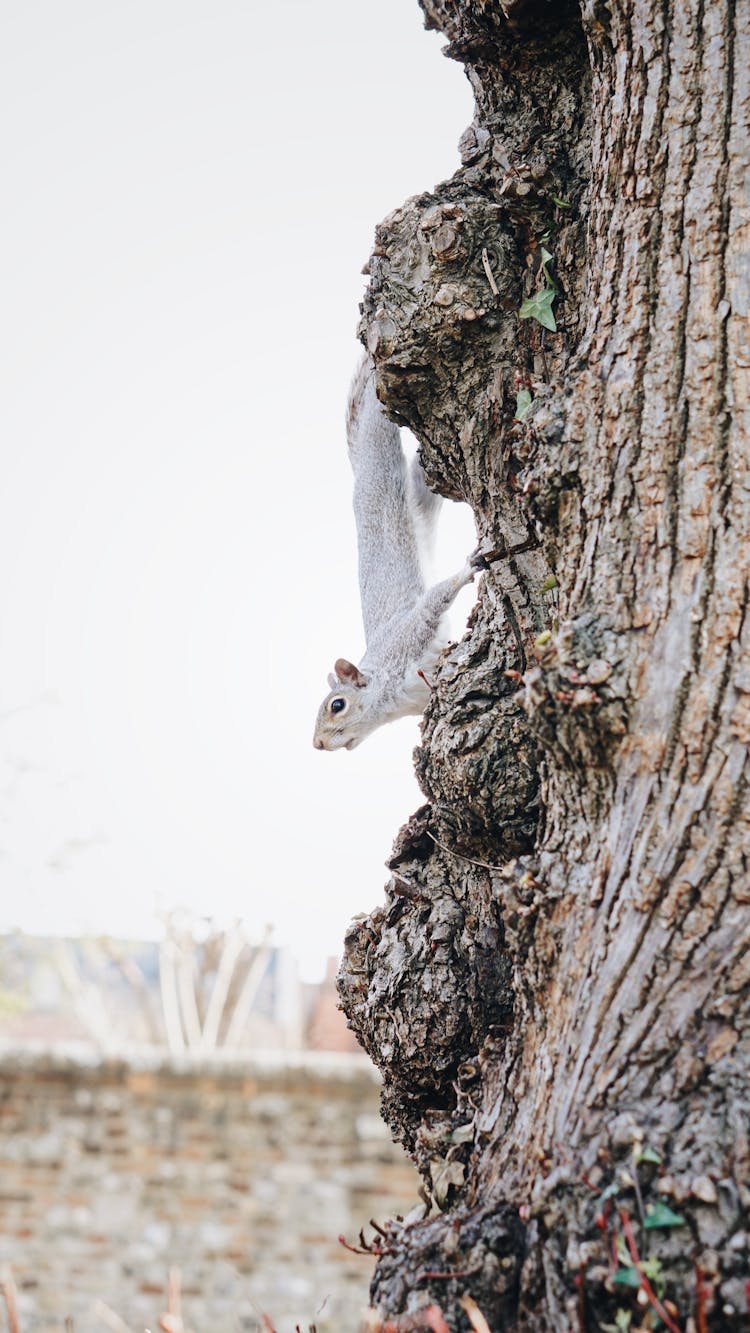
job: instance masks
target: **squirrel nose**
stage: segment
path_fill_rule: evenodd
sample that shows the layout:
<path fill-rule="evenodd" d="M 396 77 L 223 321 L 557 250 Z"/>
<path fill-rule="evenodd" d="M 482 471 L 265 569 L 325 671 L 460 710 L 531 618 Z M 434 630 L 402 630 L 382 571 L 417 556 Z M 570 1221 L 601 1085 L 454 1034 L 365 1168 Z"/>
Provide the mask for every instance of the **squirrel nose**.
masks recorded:
<path fill-rule="evenodd" d="M 313 743 L 315 748 L 320 750 L 324 750 L 325 746 L 323 740 L 318 739 L 314 739 Z"/>

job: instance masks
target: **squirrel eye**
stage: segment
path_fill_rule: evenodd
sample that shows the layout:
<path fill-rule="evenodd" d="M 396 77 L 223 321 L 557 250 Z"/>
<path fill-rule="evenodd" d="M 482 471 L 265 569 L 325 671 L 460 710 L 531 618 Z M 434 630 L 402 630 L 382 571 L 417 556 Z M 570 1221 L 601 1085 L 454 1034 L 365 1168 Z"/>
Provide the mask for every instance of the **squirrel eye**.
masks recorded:
<path fill-rule="evenodd" d="M 332 699 L 329 705 L 329 709 L 332 714 L 336 714 L 344 711 L 347 706 L 347 701 L 341 697 L 337 697 Z"/>

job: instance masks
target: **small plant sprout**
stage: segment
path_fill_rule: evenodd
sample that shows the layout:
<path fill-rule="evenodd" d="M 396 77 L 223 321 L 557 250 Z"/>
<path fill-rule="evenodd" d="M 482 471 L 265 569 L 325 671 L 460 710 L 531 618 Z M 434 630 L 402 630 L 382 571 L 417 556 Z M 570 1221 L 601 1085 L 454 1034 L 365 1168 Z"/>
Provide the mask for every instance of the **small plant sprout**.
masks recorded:
<path fill-rule="evenodd" d="M 661 1163 L 661 1157 L 657 1151 L 648 1145 L 644 1147 L 636 1145 L 634 1152 L 635 1160 L 638 1165 L 644 1162 L 648 1163 L 652 1163 L 657 1165 Z"/>

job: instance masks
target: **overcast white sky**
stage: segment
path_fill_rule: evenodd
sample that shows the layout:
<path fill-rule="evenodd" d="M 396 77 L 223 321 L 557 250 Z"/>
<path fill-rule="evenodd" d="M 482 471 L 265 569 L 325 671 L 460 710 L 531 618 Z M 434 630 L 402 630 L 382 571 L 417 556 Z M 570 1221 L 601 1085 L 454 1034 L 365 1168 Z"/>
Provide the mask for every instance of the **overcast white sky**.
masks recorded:
<path fill-rule="evenodd" d="M 0 222 L 2 484 L 0 502 L 0 928 L 154 934 L 159 910 L 178 905 L 259 927 L 270 920 L 312 977 L 340 944 L 349 916 L 380 901 L 391 837 L 421 798 L 410 771 L 418 722 L 409 720 L 378 733 L 353 753 L 320 754 L 310 746 L 313 721 L 333 659 L 362 655 L 350 482 L 342 424 L 348 382 L 359 355 L 354 333 L 374 224 L 405 198 L 450 175 L 457 165 L 456 141 L 473 113 L 463 72 L 422 28 L 416 0 L 202 0 L 34 0 L 4 7 L 0 64 L 0 144 L 4 202 Z M 440 575 L 453 571 L 472 544 L 467 516 L 440 554 Z"/>

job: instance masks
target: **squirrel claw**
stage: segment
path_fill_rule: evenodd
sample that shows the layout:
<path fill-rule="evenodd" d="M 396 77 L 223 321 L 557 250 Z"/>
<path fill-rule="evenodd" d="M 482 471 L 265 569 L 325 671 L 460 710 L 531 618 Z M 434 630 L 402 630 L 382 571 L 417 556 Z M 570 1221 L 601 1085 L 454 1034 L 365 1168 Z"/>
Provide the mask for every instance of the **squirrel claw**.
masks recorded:
<path fill-rule="evenodd" d="M 482 550 L 481 547 L 477 547 L 468 558 L 468 563 L 470 567 L 474 572 L 487 570 L 489 567 L 489 563 Z"/>

